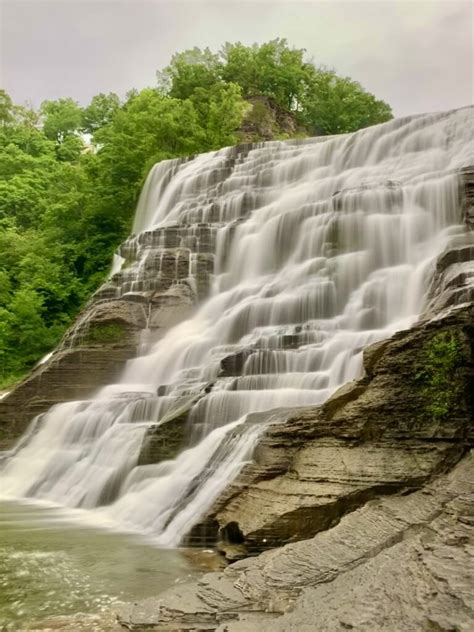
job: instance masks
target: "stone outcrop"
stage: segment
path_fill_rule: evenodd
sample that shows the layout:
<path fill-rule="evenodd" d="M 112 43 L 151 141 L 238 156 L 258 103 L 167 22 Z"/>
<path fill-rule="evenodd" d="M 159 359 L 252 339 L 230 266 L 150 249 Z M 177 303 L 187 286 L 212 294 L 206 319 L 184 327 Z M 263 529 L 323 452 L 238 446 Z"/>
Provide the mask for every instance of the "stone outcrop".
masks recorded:
<path fill-rule="evenodd" d="M 344 515 L 376 496 L 418 489 L 434 476 L 449 470 L 461 457 L 474 438 L 472 385 L 474 381 L 473 353 L 474 343 L 474 305 L 452 310 L 445 318 L 429 321 L 368 348 L 365 354 L 365 377 L 343 387 L 320 408 L 277 410 L 268 415 L 262 414 L 250 416 L 247 423 L 270 423 L 255 452 L 254 460 L 216 502 L 206 521 L 219 533 L 219 547 L 232 559 L 312 536 L 329 527 Z M 439 409 L 432 406 L 438 401 L 432 391 L 434 383 L 439 397 Z M 454 358 L 449 356 L 452 344 Z"/>
<path fill-rule="evenodd" d="M 321 407 L 292 410 L 275 410 L 265 419 L 270 425 L 260 441 L 253 464 L 247 467 L 219 500 L 204 522 L 219 530 L 220 548 L 231 558 L 260 554 L 234 563 L 223 572 L 209 574 L 196 583 L 168 591 L 157 598 L 120 610 L 119 618 L 123 627 L 132 630 L 217 630 L 221 632 L 313 630 L 469 630 L 474 622 L 473 604 L 468 592 L 473 580 L 469 565 L 474 509 L 474 463 L 468 452 L 473 442 L 474 306 L 466 305 L 368 348 L 365 354 L 365 377 L 341 389 Z M 450 402 L 449 410 L 432 408 L 431 386 L 433 379 L 440 394 L 439 402 Z M 263 423 L 265 414 L 250 416 L 248 423 Z M 446 352 L 445 343 L 456 352 Z"/>
<path fill-rule="evenodd" d="M 265 140 L 271 140 L 285 136 L 292 137 L 299 131 L 304 137 L 306 130 L 298 123 L 294 114 L 278 105 L 274 100 L 269 97 L 263 96 L 255 96 L 246 99 L 248 106 L 244 119 L 238 132 L 242 142 L 253 142 Z"/>
<path fill-rule="evenodd" d="M 157 340 L 172 326 L 189 316 L 196 297 L 187 283 L 173 284 L 173 279 L 168 278 L 168 282 L 161 291 L 121 294 L 116 298 L 104 298 L 102 287 L 64 338 L 60 346 L 47 361 L 35 367 L 26 379 L 0 401 L 0 448 L 10 446 L 13 440 L 22 434 L 33 417 L 44 412 L 57 403 L 90 397 L 97 389 L 118 379 L 127 360 L 134 358 L 145 333 L 149 340 Z"/>
<path fill-rule="evenodd" d="M 147 465 L 175 458 L 185 444 L 185 439 L 188 432 L 188 415 L 192 407 L 200 397 L 198 396 L 186 396 L 181 398 L 171 410 L 157 424 L 150 427 L 146 433 L 138 462 L 138 465 Z"/>
<path fill-rule="evenodd" d="M 336 525 L 308 540 L 291 544 L 233 564 L 223 572 L 207 574 L 198 582 L 171 589 L 155 599 L 120 608 L 117 615 L 123 630 L 181 630 L 231 632 L 342 632 L 346 630 L 427 632 L 470 631 L 474 621 L 472 552 L 474 511 L 474 458 L 468 455 L 452 471 L 419 491 L 376 499 L 344 517 Z"/>

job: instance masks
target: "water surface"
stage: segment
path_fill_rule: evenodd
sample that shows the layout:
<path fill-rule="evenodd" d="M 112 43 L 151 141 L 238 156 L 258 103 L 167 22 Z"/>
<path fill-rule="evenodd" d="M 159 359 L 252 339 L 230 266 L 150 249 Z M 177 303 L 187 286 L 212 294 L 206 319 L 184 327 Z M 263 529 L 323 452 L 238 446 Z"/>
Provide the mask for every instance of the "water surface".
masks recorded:
<path fill-rule="evenodd" d="M 207 562 L 215 558 L 212 554 L 157 548 L 136 536 L 111 532 L 73 523 L 62 510 L 0 501 L 0 631 L 26 630 L 31 623 L 59 615 L 106 612 L 119 601 L 128 601 L 156 595 L 177 582 L 182 582 L 200 573 Z"/>

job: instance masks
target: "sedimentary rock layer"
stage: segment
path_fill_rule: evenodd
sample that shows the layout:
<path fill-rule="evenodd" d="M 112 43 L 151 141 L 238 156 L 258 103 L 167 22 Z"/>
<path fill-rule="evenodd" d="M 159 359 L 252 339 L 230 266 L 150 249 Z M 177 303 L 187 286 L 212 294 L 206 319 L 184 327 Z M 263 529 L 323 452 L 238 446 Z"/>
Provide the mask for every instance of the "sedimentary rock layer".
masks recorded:
<path fill-rule="evenodd" d="M 170 590 L 158 598 L 121 609 L 119 616 L 122 627 L 133 630 L 218 630 L 222 632 L 282 631 L 403 630 L 471 630 L 474 623 L 474 604 L 471 599 L 474 498 L 474 462 L 468 451 L 473 442 L 473 386 L 474 306 L 462 306 L 442 317 L 397 334 L 365 351 L 365 378 L 341 389 L 320 408 L 271 412 L 272 423 L 257 450 L 255 465 L 249 466 L 216 504 L 211 518 L 220 528 L 222 549 L 235 557 L 283 544 L 287 545 L 235 563 L 221 573 L 211 573 L 198 582 Z M 430 365 L 438 342 L 455 341 L 456 358 L 446 381 L 437 373 L 437 388 L 452 405 L 448 411 L 434 411 L 429 397 Z M 441 350 L 435 370 L 439 372 L 446 360 Z"/>

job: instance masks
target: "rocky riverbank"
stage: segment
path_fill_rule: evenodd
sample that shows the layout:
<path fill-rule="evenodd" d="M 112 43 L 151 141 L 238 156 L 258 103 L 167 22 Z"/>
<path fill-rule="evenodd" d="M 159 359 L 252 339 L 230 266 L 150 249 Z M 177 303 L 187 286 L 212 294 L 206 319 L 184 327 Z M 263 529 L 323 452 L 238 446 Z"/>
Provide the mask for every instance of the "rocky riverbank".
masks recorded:
<path fill-rule="evenodd" d="M 260 554 L 237 561 L 222 572 L 209 574 L 197 582 L 168 591 L 154 599 L 119 609 L 120 626 L 130 630 L 218 630 L 222 632 L 341 630 L 472 630 L 474 614 L 470 588 L 474 579 L 470 567 L 474 513 L 474 463 L 468 452 L 473 443 L 474 305 L 452 309 L 447 315 L 418 325 L 366 350 L 364 378 L 341 389 L 320 408 L 271 412 L 271 425 L 258 446 L 254 461 L 217 502 L 203 524 L 212 525 L 218 535 L 221 550 L 231 558 Z"/>

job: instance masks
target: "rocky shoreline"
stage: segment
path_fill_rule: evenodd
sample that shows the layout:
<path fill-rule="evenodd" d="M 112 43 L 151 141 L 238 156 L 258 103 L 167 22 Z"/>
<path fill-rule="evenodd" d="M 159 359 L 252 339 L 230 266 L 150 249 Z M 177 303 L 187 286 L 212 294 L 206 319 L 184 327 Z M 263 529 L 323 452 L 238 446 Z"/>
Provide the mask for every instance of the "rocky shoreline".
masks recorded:
<path fill-rule="evenodd" d="M 246 468 L 205 519 L 217 529 L 220 549 L 232 559 L 252 555 L 230 565 L 224 572 L 207 574 L 199 581 L 170 590 L 156 598 L 119 608 L 118 625 L 127 630 L 216 630 L 220 632 L 284 631 L 401 630 L 472 630 L 474 612 L 471 591 L 474 579 L 469 564 L 472 555 L 474 516 L 474 463 L 469 451 L 473 444 L 474 305 L 452 309 L 447 315 L 418 325 L 366 350 L 364 378 L 342 388 L 320 408 L 272 412 L 272 422 L 256 451 L 255 463 Z M 458 357 L 445 388 L 455 389 L 456 404 L 448 413 L 437 417 L 427 410 L 426 390 L 419 375 L 430 356 L 430 344 L 437 340 L 458 340 Z"/>

